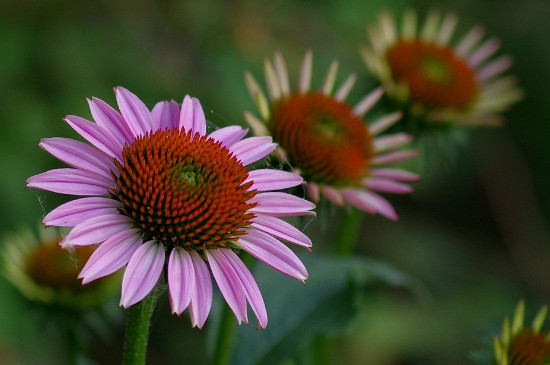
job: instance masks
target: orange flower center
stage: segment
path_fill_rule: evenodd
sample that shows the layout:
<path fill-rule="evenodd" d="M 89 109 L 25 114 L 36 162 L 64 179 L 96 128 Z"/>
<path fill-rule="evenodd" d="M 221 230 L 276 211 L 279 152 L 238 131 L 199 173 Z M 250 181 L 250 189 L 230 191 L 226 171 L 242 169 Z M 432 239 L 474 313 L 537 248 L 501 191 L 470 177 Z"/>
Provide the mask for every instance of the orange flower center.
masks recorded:
<path fill-rule="evenodd" d="M 301 171 L 304 180 L 336 186 L 358 184 L 368 167 L 373 151 L 371 138 L 364 123 L 359 117 L 355 116 L 349 106 L 321 93 L 314 92 L 302 94 L 293 94 L 280 100 L 273 106 L 272 117 L 269 126 L 274 139 L 285 151 L 290 163 Z"/>
<path fill-rule="evenodd" d="M 167 249 L 178 246 L 188 249 L 201 250 L 208 248 L 225 247 L 237 236 L 243 233 L 242 228 L 249 224 L 254 214 L 247 211 L 255 205 L 246 202 L 255 195 L 255 191 L 247 191 L 252 182 L 243 184 L 248 175 L 248 171 L 237 158 L 218 142 L 208 137 L 173 129 L 156 132 L 139 137 L 130 145 L 126 145 L 122 153 L 123 162 L 115 161 L 119 171 L 119 177 L 112 175 L 119 189 L 113 189 L 113 195 L 125 205 L 120 211 L 133 219 L 135 226 L 141 229 L 146 240 L 156 240 L 163 243 Z"/>
<path fill-rule="evenodd" d="M 473 70 L 449 48 L 440 46 L 434 43 L 427 43 L 420 40 L 408 41 L 400 40 L 388 50 L 387 56 L 391 71 L 396 81 L 405 83 L 409 87 L 411 98 L 423 103 L 428 107 L 448 107 L 461 109 L 468 107 L 477 95 L 477 84 Z"/>
<path fill-rule="evenodd" d="M 546 332 L 535 333 L 532 329 L 524 329 L 513 338 L 510 344 L 508 354 L 508 363 L 511 365 L 544 365 L 550 363 L 550 341 L 547 339 L 548 333 Z"/>

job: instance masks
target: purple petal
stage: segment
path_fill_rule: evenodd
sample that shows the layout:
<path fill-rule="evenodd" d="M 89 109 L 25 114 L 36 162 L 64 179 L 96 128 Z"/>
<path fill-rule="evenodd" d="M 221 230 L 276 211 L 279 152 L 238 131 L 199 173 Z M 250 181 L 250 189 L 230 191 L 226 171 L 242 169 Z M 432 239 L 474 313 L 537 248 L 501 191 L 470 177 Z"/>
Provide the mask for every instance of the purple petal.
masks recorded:
<path fill-rule="evenodd" d="M 383 168 L 377 169 L 371 169 L 370 172 L 371 175 L 376 177 L 390 179 L 407 182 L 414 182 L 419 180 L 420 176 L 416 174 L 403 170 L 399 169 Z"/>
<path fill-rule="evenodd" d="M 173 100 L 169 101 L 158 102 L 152 110 L 151 114 L 154 122 L 158 127 L 161 130 L 177 128 L 179 121 L 180 116 L 180 112 L 179 105 Z"/>
<path fill-rule="evenodd" d="M 226 249 L 220 249 L 219 252 L 224 255 L 237 274 L 244 288 L 247 300 L 250 304 L 252 309 L 256 316 L 258 324 L 258 328 L 266 328 L 268 319 L 264 301 L 263 300 L 261 293 L 254 278 L 246 266 L 236 254 L 232 250 Z"/>
<path fill-rule="evenodd" d="M 170 254 L 167 271 L 169 294 L 172 312 L 174 314 L 180 315 L 189 305 L 195 288 L 195 274 L 192 260 L 190 255 L 186 250 L 179 247 L 175 247 Z"/>
<path fill-rule="evenodd" d="M 146 132 L 156 129 L 149 110 L 141 100 L 134 94 L 122 87 L 117 87 L 115 90 L 116 100 L 122 115 L 124 118 L 128 126 L 133 132 L 134 136 L 145 135 Z"/>
<path fill-rule="evenodd" d="M 64 118 L 64 121 L 71 126 L 71 128 L 94 146 L 113 158 L 120 159 L 121 152 L 123 148 L 123 144 L 107 130 L 97 124 L 77 116 L 69 115 Z"/>
<path fill-rule="evenodd" d="M 243 285 L 240 280 L 234 269 L 225 256 L 219 251 L 222 249 L 215 249 L 213 250 L 206 250 L 207 259 L 216 282 L 225 300 L 235 315 L 239 325 L 243 322 L 248 323 L 246 301 L 246 294 Z"/>
<path fill-rule="evenodd" d="M 320 198 L 320 192 L 319 185 L 315 183 L 311 182 L 307 182 L 307 187 L 306 185 L 308 195 L 312 201 L 316 203 L 319 202 Z"/>
<path fill-rule="evenodd" d="M 189 306 L 189 313 L 192 327 L 202 328 L 208 316 L 212 302 L 212 284 L 210 274 L 207 266 L 203 259 L 194 251 L 189 251 L 192 261 L 195 274 L 195 286 Z"/>
<path fill-rule="evenodd" d="M 240 141 L 235 143 L 229 149 L 241 162 L 245 166 L 249 164 L 257 161 L 267 156 L 276 148 L 276 144 L 272 143 L 272 138 L 268 136 L 263 136 L 261 137 L 251 137 Z"/>
<path fill-rule="evenodd" d="M 92 100 L 87 99 L 93 119 L 96 123 L 108 131 L 123 145 L 126 143 L 130 144 L 135 138 L 135 136 L 132 132 L 121 114 L 108 104 L 102 100 L 97 98 L 92 98 Z"/>
<path fill-rule="evenodd" d="M 65 246 L 76 246 L 96 244 L 103 242 L 113 235 L 120 232 L 131 228 L 131 219 L 123 215 L 116 213 L 117 214 L 112 214 L 94 217 L 79 223 L 59 242 L 60 245 Z"/>
<path fill-rule="evenodd" d="M 286 193 L 278 192 L 266 192 L 264 193 L 257 194 L 249 200 L 249 203 L 258 203 L 258 205 L 253 208 L 249 209 L 250 212 L 261 213 L 268 215 L 281 217 L 286 216 L 315 215 L 315 212 L 311 211 L 316 205 L 308 201 Z"/>
<path fill-rule="evenodd" d="M 285 245 L 270 235 L 261 231 L 254 229 L 249 229 L 247 234 L 239 238 L 236 244 L 244 250 L 269 266 L 284 274 L 303 282 L 308 278 L 307 270 L 297 256 Z"/>
<path fill-rule="evenodd" d="M 109 275 L 115 272 L 128 263 L 131 257 L 143 242 L 139 229 L 128 229 L 117 233 L 112 236 L 100 245 L 92 254 L 79 274 L 78 278 L 83 279 L 82 283 L 86 284 L 101 277 Z"/>
<path fill-rule="evenodd" d="M 252 180 L 253 184 L 249 189 L 250 190 L 266 191 L 284 189 L 300 185 L 303 181 L 302 177 L 293 173 L 279 170 L 267 169 L 259 169 L 248 172 L 248 177 L 243 184 Z"/>
<path fill-rule="evenodd" d="M 308 248 L 312 246 L 311 240 L 303 233 L 292 225 L 278 218 L 270 216 L 257 214 L 252 220 L 251 226 L 262 231 L 289 242 L 295 244 Z"/>
<path fill-rule="evenodd" d="M 397 220 L 398 218 L 393 208 L 389 202 L 377 194 L 368 191 L 356 189 L 342 189 L 342 193 L 346 201 L 360 209 L 370 213 L 374 213 L 376 212 L 392 220 Z"/>
<path fill-rule="evenodd" d="M 43 220 L 43 223 L 48 226 L 67 226 L 71 227 L 76 225 L 81 222 L 94 217 L 109 214 L 117 214 L 117 208 L 121 208 L 123 204 L 116 200 L 102 197 L 87 197 L 85 198 L 75 199 L 61 205 L 49 212 Z"/>
<path fill-rule="evenodd" d="M 154 241 L 148 241 L 141 245 L 132 256 L 129 261 L 123 276 L 121 297 L 119 305 L 127 308 L 141 300 L 150 293 L 156 284 L 161 274 L 164 265 L 165 257 L 164 246 Z"/>
<path fill-rule="evenodd" d="M 336 189 L 326 185 L 322 185 L 324 186 L 321 186 L 321 193 L 332 203 L 339 206 L 343 206 L 344 205 L 344 201 L 342 196 L 339 190 Z"/>
<path fill-rule="evenodd" d="M 111 175 L 110 171 L 118 171 L 111 158 L 96 148 L 82 142 L 67 138 L 56 137 L 42 139 L 39 146 L 52 155 L 61 161 L 75 168 L 96 173 L 105 177 L 111 180 Z"/>
<path fill-rule="evenodd" d="M 193 131 L 193 134 L 198 132 L 200 136 L 204 136 L 206 133 L 206 121 L 204 113 L 199 101 L 195 98 L 191 98 L 189 95 L 185 95 L 181 108 L 181 112 L 179 122 L 179 128 L 182 129 L 183 128 L 186 132 Z"/>
<path fill-rule="evenodd" d="M 108 179 L 104 177 L 91 172 L 70 168 L 60 168 L 58 169 L 53 169 L 31 177 L 27 178 L 27 187 L 40 189 L 62 194 L 82 196 L 87 195 L 95 196 L 106 195 L 113 184 L 112 179 Z"/>
<path fill-rule="evenodd" d="M 239 141 L 245 136 L 249 129 L 244 129 L 239 126 L 234 125 L 218 129 L 215 131 L 209 134 L 209 137 L 214 139 L 220 142 L 223 146 L 228 148 L 235 143 Z"/>
<path fill-rule="evenodd" d="M 381 178 L 367 178 L 362 181 L 362 185 L 369 189 L 381 192 L 386 192 L 398 194 L 406 194 L 411 193 L 413 189 L 409 186 L 405 184 L 399 183 L 392 180 Z"/>
<path fill-rule="evenodd" d="M 374 165 L 379 165 L 390 164 L 401 161 L 416 157 L 418 154 L 418 150 L 400 150 L 393 152 L 376 156 L 372 159 L 371 163 Z"/>

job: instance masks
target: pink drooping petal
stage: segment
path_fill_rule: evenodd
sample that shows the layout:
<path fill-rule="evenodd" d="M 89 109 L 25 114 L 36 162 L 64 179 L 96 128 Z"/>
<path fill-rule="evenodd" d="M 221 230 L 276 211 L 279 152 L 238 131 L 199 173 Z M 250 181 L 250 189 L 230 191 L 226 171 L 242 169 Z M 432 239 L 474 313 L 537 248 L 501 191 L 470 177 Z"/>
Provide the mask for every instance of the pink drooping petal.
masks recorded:
<path fill-rule="evenodd" d="M 168 289 L 172 313 L 179 315 L 189 306 L 193 293 L 195 290 L 195 273 L 193 263 L 190 255 L 186 250 L 176 246 L 171 252 L 168 263 L 167 272 Z"/>
<path fill-rule="evenodd" d="M 387 135 L 378 137 L 373 140 L 373 146 L 376 152 L 380 152 L 395 149 L 409 143 L 413 140 L 413 137 L 405 133 L 394 133 L 396 134 Z"/>
<path fill-rule="evenodd" d="M 191 301 L 189 305 L 189 313 L 192 327 L 202 328 L 207 318 L 211 308 L 212 300 L 212 283 L 209 271 L 207 266 L 203 259 L 194 251 L 189 251 L 193 265 L 195 276 L 195 290 L 193 291 Z"/>
<path fill-rule="evenodd" d="M 116 167 L 111 158 L 99 150 L 85 143 L 67 138 L 55 137 L 42 139 L 39 146 L 58 159 L 72 167 L 91 172 L 101 175 L 111 180 L 111 175 L 110 171 L 117 171 Z"/>
<path fill-rule="evenodd" d="M 315 212 L 311 211 L 316 205 L 308 201 L 286 193 L 278 192 L 265 192 L 257 194 L 248 201 L 251 203 L 258 203 L 258 205 L 248 210 L 255 213 L 260 213 L 268 215 L 281 217 L 286 216 L 315 215 Z"/>
<path fill-rule="evenodd" d="M 370 213 L 378 213 L 392 220 L 397 220 L 398 217 L 390 203 L 379 195 L 368 191 L 357 189 L 342 189 L 342 193 L 346 201 L 360 209 Z"/>
<path fill-rule="evenodd" d="M 220 142 L 223 146 L 228 148 L 235 143 L 239 141 L 245 136 L 249 129 L 243 129 L 242 127 L 234 125 L 235 126 L 230 126 L 218 129 L 215 131 L 209 134 L 209 137 L 214 139 Z"/>
<path fill-rule="evenodd" d="M 406 194 L 411 193 L 413 189 L 409 186 L 389 179 L 379 178 L 367 178 L 362 180 L 362 185 L 369 189 L 381 192 L 386 192 L 398 194 Z"/>
<path fill-rule="evenodd" d="M 125 270 L 122 281 L 121 299 L 119 305 L 127 308 L 141 300 L 150 293 L 156 284 L 162 272 L 165 259 L 164 245 L 154 241 L 147 241 L 140 246 L 131 257 Z"/>
<path fill-rule="evenodd" d="M 235 270 L 224 255 L 219 251 L 222 249 L 216 249 L 212 250 L 206 250 L 207 259 L 216 282 L 225 300 L 235 315 L 239 326 L 243 322 L 248 323 L 247 315 L 246 298 L 245 290 Z"/>
<path fill-rule="evenodd" d="M 468 65 L 474 68 L 481 64 L 490 57 L 497 51 L 500 46 L 499 40 L 495 38 L 491 38 L 486 41 L 477 48 L 468 58 Z"/>
<path fill-rule="evenodd" d="M 264 191 L 285 189 L 299 185 L 303 182 L 303 178 L 293 173 L 279 170 L 269 169 L 258 169 L 249 172 L 247 178 L 243 184 L 252 180 L 253 184 L 249 189 L 252 190 Z"/>
<path fill-rule="evenodd" d="M 375 177 L 390 179 L 406 182 L 415 182 L 419 180 L 420 176 L 414 173 L 409 172 L 401 169 L 385 168 L 379 168 L 377 169 L 371 169 L 370 174 Z"/>
<path fill-rule="evenodd" d="M 64 118 L 64 120 L 68 125 L 80 135 L 94 146 L 113 158 L 120 159 L 120 155 L 123 148 L 123 144 L 113 136 L 110 132 L 99 125 L 78 116 L 70 115 Z"/>
<path fill-rule="evenodd" d="M 306 268 L 292 250 L 275 238 L 268 234 L 256 229 L 248 229 L 246 235 L 240 237 L 236 244 L 244 250 L 269 266 L 284 274 L 303 282 L 307 279 L 308 275 Z"/>
<path fill-rule="evenodd" d="M 76 225 L 76 226 L 58 243 L 64 247 L 88 245 L 101 243 L 113 235 L 120 232 L 131 228 L 131 219 L 124 215 L 117 213 L 106 215 L 93 217 Z"/>
<path fill-rule="evenodd" d="M 267 156 L 275 149 L 277 145 L 272 142 L 272 138 L 268 136 L 263 136 L 259 137 L 252 137 L 239 141 L 232 145 L 229 149 L 245 166 L 249 164 L 257 161 Z"/>
<path fill-rule="evenodd" d="M 119 232 L 113 235 L 100 245 L 92 254 L 79 274 L 78 278 L 83 279 L 81 283 L 85 284 L 102 277 L 112 274 L 128 263 L 131 257 L 143 242 L 141 234 L 138 229 L 128 229 Z"/>
<path fill-rule="evenodd" d="M 266 328 L 268 319 L 264 301 L 263 300 L 261 293 L 255 280 L 246 266 L 236 254 L 231 249 L 220 249 L 219 251 L 228 261 L 235 271 L 241 282 L 244 288 L 247 300 L 256 316 L 258 324 L 258 328 Z"/>
<path fill-rule="evenodd" d="M 169 101 L 163 101 L 156 104 L 150 113 L 155 124 L 161 130 L 177 128 L 179 123 L 180 113 L 180 109 L 178 103 L 173 100 Z"/>
<path fill-rule="evenodd" d="M 179 128 L 182 129 L 183 128 L 186 132 L 193 131 L 193 134 L 198 132 L 200 136 L 204 136 L 206 133 L 206 121 L 204 113 L 200 103 L 197 98 L 192 98 L 188 95 L 186 95 L 182 103 L 180 116 L 179 123 Z"/>
<path fill-rule="evenodd" d="M 339 190 L 327 185 L 322 185 L 321 188 L 321 193 L 332 203 L 338 206 L 342 206 L 344 205 L 344 201 L 342 196 Z"/>
<path fill-rule="evenodd" d="M 106 195 L 113 183 L 112 179 L 90 172 L 71 168 L 60 168 L 51 170 L 32 176 L 27 179 L 27 188 L 34 188 L 62 194 L 82 196 L 95 196 Z"/>
<path fill-rule="evenodd" d="M 261 214 L 257 214 L 252 220 L 251 226 L 288 242 L 308 248 L 312 246 L 311 240 L 303 233 L 292 225 L 278 218 Z"/>
<path fill-rule="evenodd" d="M 125 142 L 129 144 L 136 138 L 121 114 L 108 104 L 102 100 L 97 98 L 92 98 L 92 100 L 87 99 L 93 119 L 96 123 L 108 131 L 120 141 L 124 146 Z"/>
<path fill-rule="evenodd" d="M 398 151 L 392 152 L 385 154 L 379 155 L 374 157 L 371 162 L 374 165 L 382 165 L 389 164 L 406 160 L 415 157 L 419 154 L 417 150 L 400 150 Z"/>
<path fill-rule="evenodd" d="M 100 216 L 108 214 L 116 214 L 118 208 L 122 208 L 123 204 L 116 200 L 102 197 L 87 197 L 83 198 L 72 200 L 61 205 L 49 212 L 43 219 L 43 223 L 48 226 L 64 226 L 71 227 L 76 225 L 81 222 L 97 216 Z"/>
<path fill-rule="evenodd" d="M 318 184 L 311 182 L 307 182 L 307 192 L 309 197 L 312 201 L 316 203 L 319 202 L 320 198 L 320 189 Z"/>
<path fill-rule="evenodd" d="M 135 136 L 143 135 L 147 132 L 157 128 L 155 126 L 149 110 L 146 106 L 136 95 L 124 88 L 119 86 L 114 90 L 118 106 L 122 115 Z"/>

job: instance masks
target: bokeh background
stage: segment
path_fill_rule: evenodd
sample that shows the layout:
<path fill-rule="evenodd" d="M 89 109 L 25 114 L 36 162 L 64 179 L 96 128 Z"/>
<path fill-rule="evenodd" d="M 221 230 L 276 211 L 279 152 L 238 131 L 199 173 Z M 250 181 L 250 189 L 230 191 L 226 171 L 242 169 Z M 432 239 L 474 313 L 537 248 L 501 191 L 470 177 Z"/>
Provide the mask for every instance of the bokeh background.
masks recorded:
<path fill-rule="evenodd" d="M 85 98 L 95 96 L 114 104 L 113 86 L 122 85 L 135 93 L 151 107 L 160 99 L 181 100 L 186 93 L 199 98 L 211 122 L 219 126 L 243 123 L 242 110 L 255 110 L 243 82 L 243 70 L 249 70 L 261 80 L 262 61 L 278 48 L 285 55 L 293 82 L 305 48 L 314 50 L 313 85 L 318 87 L 332 58 L 340 59 L 339 82 L 353 72 L 361 79 L 350 98 L 351 103 L 373 87 L 357 50 L 366 41 L 365 24 L 375 21 L 377 12 L 385 7 L 399 16 L 410 6 L 423 16 L 428 9 L 452 10 L 460 17 L 455 36 L 461 35 L 478 23 L 502 41 L 501 53 L 511 54 L 515 62 L 511 72 L 517 76 L 526 98 L 507 112 L 504 128 L 470 130 L 468 144 L 450 158 L 434 149 L 412 166 L 424 176 L 410 197 L 389 197 L 401 218 L 397 224 L 380 217 L 364 216 L 355 254 L 387 261 L 421 281 L 429 294 L 428 299 L 394 290 L 377 290 L 366 293 L 360 313 L 347 328 L 332 341 L 329 364 L 472 364 L 472 352 L 490 349 L 490 337 L 498 332 L 504 315 L 510 315 L 519 297 L 526 299 L 529 320 L 543 303 L 550 303 L 550 142 L 550 115 L 548 87 L 550 76 L 550 4 L 548 0 L 427 1 L 291 0 L 103 1 L 22 0 L 0 2 L 0 233 L 1 237 L 24 225 L 35 227 L 42 215 L 64 200 L 55 194 L 25 190 L 25 178 L 62 164 L 37 147 L 40 138 L 56 136 L 77 137 L 60 119 L 68 114 L 90 117 Z M 62 334 L 21 298 L 16 290 L 0 277 L 0 358 L 3 364 L 64 364 Z M 206 364 L 207 331 L 191 330 L 187 316 L 170 317 L 166 298 L 161 298 L 153 319 L 150 352 L 151 364 Z M 115 307 L 109 335 L 90 336 L 89 357 L 99 364 L 119 364 L 122 350 L 123 311 Z M 314 237 L 314 254 L 330 246 L 330 220 L 315 220 L 304 229 Z"/>

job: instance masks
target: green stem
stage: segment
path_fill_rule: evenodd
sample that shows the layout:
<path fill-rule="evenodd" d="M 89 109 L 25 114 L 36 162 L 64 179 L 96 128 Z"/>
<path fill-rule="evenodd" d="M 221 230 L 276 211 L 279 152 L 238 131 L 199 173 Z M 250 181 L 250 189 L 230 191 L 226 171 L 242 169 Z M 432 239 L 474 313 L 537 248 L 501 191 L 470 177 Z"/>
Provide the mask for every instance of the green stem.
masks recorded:
<path fill-rule="evenodd" d="M 145 364 L 147 346 L 150 322 L 151 315 L 152 315 L 156 299 L 156 294 L 154 289 L 150 294 L 141 301 L 135 304 L 128 309 L 126 332 L 125 339 L 123 365 L 141 365 Z"/>
<path fill-rule="evenodd" d="M 350 212 L 344 212 L 341 216 L 338 229 L 336 233 L 334 253 L 339 256 L 348 256 L 353 251 L 361 225 L 363 215 L 361 211 L 355 208 L 351 208 Z"/>

